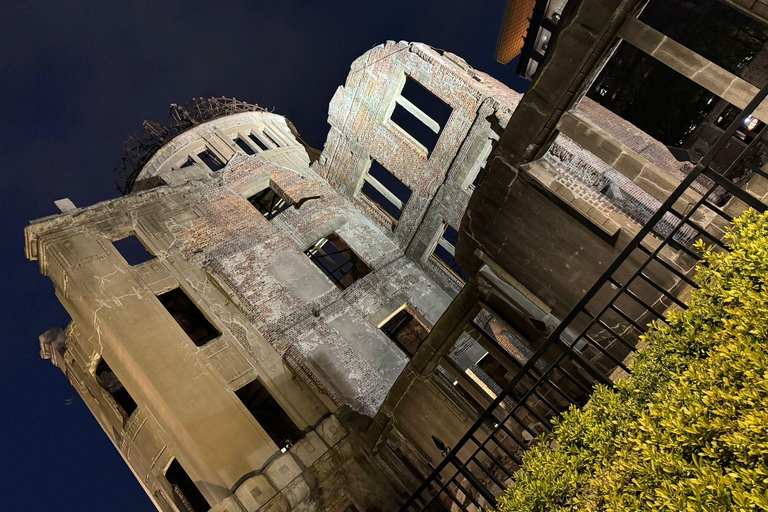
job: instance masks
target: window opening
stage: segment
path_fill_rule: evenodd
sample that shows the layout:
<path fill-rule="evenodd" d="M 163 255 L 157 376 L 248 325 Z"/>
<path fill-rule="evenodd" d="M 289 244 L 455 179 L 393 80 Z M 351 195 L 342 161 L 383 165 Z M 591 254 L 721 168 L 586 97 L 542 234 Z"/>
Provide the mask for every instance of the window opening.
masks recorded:
<path fill-rule="evenodd" d="M 136 403 L 106 362 L 102 357 L 97 366 L 95 373 L 99 385 L 112 396 L 117 405 L 119 414 L 127 421 L 137 407 Z"/>
<path fill-rule="evenodd" d="M 409 76 L 406 76 L 404 87 L 396 99 L 396 105 L 389 120 L 402 129 L 423 146 L 424 146 L 430 154 L 436 145 L 441 133 L 452 113 L 452 108 L 435 95 Z"/>
<path fill-rule="evenodd" d="M 291 446 L 303 436 L 303 432 L 300 430 L 258 379 L 244 386 L 235 392 L 238 397 L 259 424 L 281 450 Z"/>
<path fill-rule="evenodd" d="M 210 170 L 215 172 L 219 171 L 224 168 L 225 164 L 221 163 L 213 154 L 210 150 L 207 149 L 197 155 L 201 160 Z"/>
<path fill-rule="evenodd" d="M 366 176 L 361 190 L 364 195 L 373 202 L 392 219 L 395 224 L 398 222 L 412 194 L 410 188 L 403 183 L 388 170 L 375 160 L 371 160 L 371 164 Z"/>
<path fill-rule="evenodd" d="M 247 155 L 251 155 L 255 154 L 255 151 L 245 142 L 239 137 L 235 137 L 234 141 L 236 145 L 243 153 Z"/>
<path fill-rule="evenodd" d="M 733 137 L 738 139 L 747 144 L 751 142 L 757 134 L 762 130 L 765 124 L 755 117 L 750 115 L 745 118 L 741 125 L 737 130 Z M 718 127 L 725 130 L 741 111 L 732 105 L 728 105 L 717 117 L 714 124 Z"/>
<path fill-rule="evenodd" d="M 446 225 L 444 230 L 438 241 L 432 254 L 432 257 L 464 283 L 468 282 L 469 276 L 459 266 L 455 258 L 455 248 L 458 237 L 458 232 L 451 225 Z"/>
<path fill-rule="evenodd" d="M 158 295 L 159 300 L 197 347 L 202 346 L 209 341 L 222 335 L 208 320 L 181 288 L 176 288 L 168 292 Z"/>
<path fill-rule="evenodd" d="M 192 480 L 177 460 L 173 459 L 165 474 L 167 480 L 173 489 L 175 505 L 185 512 L 204 512 L 210 510 L 210 505 Z"/>
<path fill-rule="evenodd" d="M 259 148 L 262 151 L 266 151 L 270 149 L 266 145 L 263 141 L 253 133 L 248 134 L 248 138 L 254 142 Z"/>
<path fill-rule="evenodd" d="M 473 188 L 474 187 L 478 187 L 477 186 L 484 172 L 486 166 L 482 166 L 478 171 L 472 183 Z"/>
<path fill-rule="evenodd" d="M 269 187 L 247 198 L 248 201 L 268 220 L 270 220 L 289 207 L 288 203 L 281 197 L 270 187 Z"/>
<path fill-rule="evenodd" d="M 341 289 L 345 289 L 354 282 L 368 274 L 371 270 L 363 260 L 352 251 L 346 243 L 337 234 L 333 233 L 326 237 L 322 238 L 304 252 L 315 265 Z"/>
<path fill-rule="evenodd" d="M 282 145 L 275 141 L 275 139 L 265 130 L 263 130 L 262 133 L 268 140 L 271 144 L 272 144 L 277 148 L 282 147 L 280 146 Z"/>
<path fill-rule="evenodd" d="M 490 354 L 486 354 L 476 365 L 496 384 L 503 389 L 510 380 L 508 372 L 506 368 Z"/>
<path fill-rule="evenodd" d="M 430 332 L 415 318 L 407 308 L 403 308 L 384 324 L 379 328 L 407 354 L 412 357 L 415 355 L 421 345 Z"/>
<path fill-rule="evenodd" d="M 131 266 L 137 265 L 153 259 L 156 256 L 152 255 L 135 235 L 129 235 L 128 237 L 112 242 L 113 245 L 116 249 Z"/>

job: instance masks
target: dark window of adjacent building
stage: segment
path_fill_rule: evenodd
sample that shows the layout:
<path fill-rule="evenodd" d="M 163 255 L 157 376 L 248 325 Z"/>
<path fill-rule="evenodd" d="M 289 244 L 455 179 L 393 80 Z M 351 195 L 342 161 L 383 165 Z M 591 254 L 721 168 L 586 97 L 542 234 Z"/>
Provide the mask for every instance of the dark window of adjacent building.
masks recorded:
<path fill-rule="evenodd" d="M 410 77 L 406 76 L 406 80 L 403 88 L 396 100 L 396 104 L 390 119 L 412 137 L 427 149 L 430 154 L 437 143 L 438 139 L 452 112 L 452 108 L 416 81 Z"/>
<path fill-rule="evenodd" d="M 280 449 L 290 446 L 302 437 L 303 433 L 295 424 L 258 379 L 244 386 L 235 392 L 238 397 L 259 424 Z"/>
<path fill-rule="evenodd" d="M 96 368 L 95 375 L 100 386 L 110 394 L 117 404 L 119 413 L 126 421 L 136 409 L 137 405 L 128 392 L 103 358 L 102 357 Z"/>
<path fill-rule="evenodd" d="M 272 219 L 281 212 L 289 207 L 288 203 L 281 197 L 270 187 L 269 187 L 247 198 L 248 201 L 268 220 Z"/>
<path fill-rule="evenodd" d="M 362 193 L 372 201 L 396 223 L 399 221 L 400 217 L 412 194 L 411 189 L 375 160 L 371 160 L 371 164 L 362 187 Z"/>
<path fill-rule="evenodd" d="M 129 265 L 137 265 L 152 259 L 156 256 L 152 255 L 135 235 L 129 235 L 131 236 L 112 242 L 113 245 L 123 257 Z"/>
<path fill-rule="evenodd" d="M 251 132 L 248 136 L 262 151 L 266 151 L 270 149 L 266 145 L 259 137 L 252 133 Z"/>
<path fill-rule="evenodd" d="M 486 354 L 476 365 L 485 372 L 502 390 L 510 380 L 507 369 L 490 354 Z"/>
<path fill-rule="evenodd" d="M 251 155 L 255 154 L 255 151 L 245 142 L 239 137 L 238 137 L 234 139 L 234 141 L 236 145 L 243 153 L 247 155 Z"/>
<path fill-rule="evenodd" d="M 207 149 L 197 155 L 202 161 L 210 170 L 215 172 L 220 170 L 224 168 L 225 164 L 219 161 L 213 154 L 210 150 Z"/>
<path fill-rule="evenodd" d="M 345 289 L 357 280 L 368 274 L 371 270 L 363 260 L 352 251 L 343 239 L 334 233 L 321 239 L 304 252 L 316 266 L 341 289 Z"/>
<path fill-rule="evenodd" d="M 211 509 L 209 504 L 198 488 L 186 472 L 178 461 L 174 459 L 167 470 L 165 476 L 170 485 L 173 490 L 175 503 L 182 511 L 189 512 L 205 512 Z"/>
<path fill-rule="evenodd" d="M 281 147 L 281 143 L 280 145 L 266 130 L 263 130 L 262 133 L 267 140 L 276 148 L 277 148 Z"/>
<path fill-rule="evenodd" d="M 221 334 L 208 320 L 181 288 L 176 288 L 157 297 L 166 309 L 190 338 L 197 347 L 202 346 L 207 342 L 220 336 Z"/>
<path fill-rule="evenodd" d="M 379 328 L 405 352 L 412 357 L 414 356 L 421 345 L 428 335 L 429 332 L 405 307 Z"/>
<path fill-rule="evenodd" d="M 441 264 L 461 280 L 466 283 L 468 280 L 468 275 L 459 266 L 455 258 L 455 248 L 458 237 L 458 232 L 451 226 L 447 224 L 444 231 L 439 239 L 432 256 Z"/>
<path fill-rule="evenodd" d="M 759 132 L 764 128 L 765 124 L 750 114 L 744 120 L 733 136 L 745 143 L 750 143 Z M 715 125 L 724 130 L 732 123 L 741 111 L 732 105 L 728 105 L 716 118 Z"/>

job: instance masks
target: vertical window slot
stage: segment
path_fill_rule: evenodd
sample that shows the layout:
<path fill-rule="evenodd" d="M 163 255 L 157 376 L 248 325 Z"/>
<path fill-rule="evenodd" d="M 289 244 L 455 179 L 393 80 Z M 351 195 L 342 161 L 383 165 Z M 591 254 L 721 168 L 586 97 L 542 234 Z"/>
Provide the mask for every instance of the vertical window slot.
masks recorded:
<path fill-rule="evenodd" d="M 219 337 L 221 334 L 208 320 L 181 288 L 176 288 L 158 296 L 160 302 L 198 348 L 209 341 Z"/>
<path fill-rule="evenodd" d="M 235 392 L 238 397 L 254 418 L 280 449 L 288 448 L 302 437 L 303 433 L 296 425 L 258 379 L 244 386 Z"/>

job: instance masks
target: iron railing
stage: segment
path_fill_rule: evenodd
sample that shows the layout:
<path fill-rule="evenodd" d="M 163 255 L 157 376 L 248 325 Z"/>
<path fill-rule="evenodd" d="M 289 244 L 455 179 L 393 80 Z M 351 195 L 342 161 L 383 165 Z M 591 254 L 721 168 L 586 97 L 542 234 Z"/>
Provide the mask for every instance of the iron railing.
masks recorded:
<path fill-rule="evenodd" d="M 665 311 L 671 307 L 686 308 L 684 297 L 696 283 L 692 276 L 701 255 L 689 244 L 680 244 L 674 237 L 682 229 L 693 233 L 691 240 L 700 239 L 716 250 L 728 250 L 722 239 L 724 228 L 738 212 L 750 207 L 765 212 L 766 205 L 727 178 L 733 169 L 759 149 L 765 130 L 760 133 L 721 176 L 708 166 L 741 124 L 768 95 L 767 85 L 754 98 L 606 270 L 586 294 L 541 345 L 524 363 L 513 358 L 506 362 L 517 369 L 512 378 L 467 432 L 401 507 L 401 512 L 431 510 L 467 512 L 495 507 L 497 499 L 511 482 L 522 461 L 523 454 L 536 436 L 551 429 L 551 420 L 570 407 L 584 405 L 596 384 L 611 385 L 629 370 L 628 365 L 651 321 L 666 322 Z M 670 229 L 656 229 L 659 222 L 671 215 L 678 220 Z M 693 186 L 697 180 L 708 184 L 704 194 L 696 193 Z M 750 171 L 768 179 L 768 173 L 753 165 Z M 723 196 L 730 196 L 730 202 L 721 208 Z M 482 333 L 490 344 L 496 341 L 487 333 Z M 692 204 L 684 198 L 695 198 Z"/>

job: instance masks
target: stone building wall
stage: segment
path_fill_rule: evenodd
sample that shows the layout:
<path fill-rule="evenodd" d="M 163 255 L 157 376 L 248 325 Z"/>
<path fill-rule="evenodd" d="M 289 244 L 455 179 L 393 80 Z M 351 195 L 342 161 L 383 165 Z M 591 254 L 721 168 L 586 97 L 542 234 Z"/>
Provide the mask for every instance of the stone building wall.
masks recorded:
<path fill-rule="evenodd" d="M 358 207 L 369 214 L 383 229 L 391 231 L 397 244 L 430 275 L 439 280 L 447 291 L 454 296 L 463 283 L 430 257 L 445 224 L 458 228 L 473 188 L 472 184 L 494 146 L 521 96 L 485 73 L 476 70 L 459 57 L 447 52 L 440 52 L 424 44 L 390 41 L 376 47 L 354 61 L 345 84 L 337 90 L 330 104 L 328 121 L 331 126 L 323 153 L 313 168 L 340 192 L 353 199 Z M 439 138 L 432 152 L 390 120 L 407 77 L 416 81 L 452 109 L 450 118 L 440 130 Z M 375 160 L 411 189 L 412 195 L 395 227 L 390 219 L 360 191 L 372 159 Z"/>
<path fill-rule="evenodd" d="M 346 433 L 332 414 L 343 406 L 372 416 L 408 359 L 376 324 L 406 303 L 427 322 L 435 322 L 450 299 L 419 267 L 410 263 L 389 236 L 308 168 L 310 158 L 298 144 L 254 155 L 235 154 L 222 171 L 169 169 L 158 178 L 170 182 L 185 172 L 178 182 L 37 221 L 26 229 L 28 257 L 40 261 L 41 271 L 50 277 L 73 320 L 62 345 L 46 353 L 65 361 L 62 367 L 161 510 L 172 510 L 173 493 L 163 475 L 173 459 L 178 460 L 211 505 L 230 512 L 268 507 L 294 508 L 305 502 L 326 510 L 343 510 L 352 502 L 364 509 L 374 502 L 385 503 L 397 495 L 387 480 L 376 479 L 370 461 L 355 440 L 328 439 L 329 422 Z M 238 400 L 234 391 L 257 378 L 305 435 L 283 454 Z M 304 249 L 334 231 L 372 268 L 370 274 L 340 291 L 304 254 Z M 179 286 L 221 335 L 197 348 L 155 297 Z M 126 416 L 99 384 L 95 371 L 103 357 L 138 407 Z M 268 221 L 246 198 L 269 186 L 292 206 Z M 155 257 L 131 267 L 112 243 L 132 235 Z M 200 125 L 198 135 L 206 133 L 211 126 Z M 253 488 L 265 495 L 257 500 Z"/>

